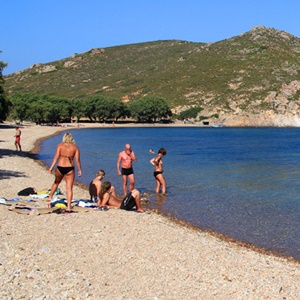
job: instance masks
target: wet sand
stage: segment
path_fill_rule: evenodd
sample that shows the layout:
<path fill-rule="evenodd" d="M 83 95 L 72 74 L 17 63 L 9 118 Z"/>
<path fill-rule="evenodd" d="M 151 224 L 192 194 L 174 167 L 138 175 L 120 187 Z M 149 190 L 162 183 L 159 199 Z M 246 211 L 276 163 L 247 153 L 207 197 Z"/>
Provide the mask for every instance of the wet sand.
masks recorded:
<path fill-rule="evenodd" d="M 26 215 L 8 211 L 9 206 L 0 205 L 1 227 L 1 286 L 0 293 L 1 299 L 299 299 L 300 291 L 300 263 L 290 259 L 282 258 L 253 249 L 220 236 L 194 229 L 149 211 L 143 214 L 119 210 L 95 211 L 85 213 Z M 32 153 L 37 140 L 69 128 L 59 127 L 44 127 L 27 124 L 21 128 L 23 153 L 15 152 L 14 141 L 15 128 L 6 123 L 0 127 L 0 197 L 11 199 L 17 197 L 17 192 L 26 187 L 33 187 L 39 190 L 50 189 L 54 176 L 48 172 L 41 162 L 37 161 Z M 77 184 L 74 188 L 74 198 L 89 199 L 88 191 Z M 47 207 L 46 200 L 39 200 L 32 206 Z M 64 193 L 65 187 L 64 181 L 60 187 Z M 22 197 L 23 202 L 31 197 Z"/>

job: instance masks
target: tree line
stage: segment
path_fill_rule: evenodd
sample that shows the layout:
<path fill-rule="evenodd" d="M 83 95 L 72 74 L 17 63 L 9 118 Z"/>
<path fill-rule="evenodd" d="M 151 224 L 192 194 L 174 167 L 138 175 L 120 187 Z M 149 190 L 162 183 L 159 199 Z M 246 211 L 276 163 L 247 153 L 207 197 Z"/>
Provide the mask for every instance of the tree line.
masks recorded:
<path fill-rule="evenodd" d="M 16 93 L 10 96 L 11 106 L 9 114 L 10 117 L 21 122 L 25 120 L 29 120 L 38 124 L 45 123 L 51 123 L 70 122 L 73 118 L 78 122 L 82 119 L 87 119 L 93 122 L 107 122 L 111 121 L 116 122 L 121 119 L 131 118 L 139 122 L 147 122 L 151 123 L 165 119 L 169 119 L 172 115 L 171 110 L 166 100 L 160 97 L 148 96 L 143 97 L 126 104 L 120 99 L 112 97 L 108 97 L 101 95 L 96 95 L 85 98 L 75 99 L 69 99 L 64 97 L 45 95 L 41 95 L 30 93 Z"/>
<path fill-rule="evenodd" d="M 48 123 L 52 123 L 69 122 L 74 119 L 78 122 L 82 119 L 87 119 L 93 122 L 106 122 L 111 121 L 116 122 L 121 119 L 131 118 L 139 122 L 144 122 L 151 123 L 166 119 L 170 120 L 172 113 L 167 101 L 163 98 L 154 96 L 147 96 L 134 100 L 126 105 L 121 99 L 100 95 L 96 95 L 84 98 L 69 99 L 65 97 L 45 95 L 41 95 L 32 93 L 16 93 L 10 96 L 6 94 L 3 87 L 4 81 L 2 71 L 8 65 L 0 60 L 0 122 L 5 120 L 9 117 L 14 120 L 22 122 L 25 120 L 29 120 L 37 124 Z M 179 115 L 173 115 L 173 118 L 177 118 L 183 120 L 191 118 L 195 119 L 203 108 L 199 107 L 193 107 L 179 113 Z M 218 117 L 216 114 L 212 116 Z"/>
<path fill-rule="evenodd" d="M 172 114 L 171 110 L 167 102 L 164 98 L 152 96 L 146 96 L 126 104 L 120 99 L 112 97 L 108 97 L 101 95 L 96 95 L 85 98 L 77 99 L 69 99 L 65 97 L 46 95 L 42 95 L 31 93 L 16 93 L 10 96 L 5 93 L 4 87 L 4 81 L 2 73 L 7 64 L 0 60 L 0 121 L 5 121 L 8 117 L 21 122 L 25 120 L 29 120 L 38 124 L 47 123 L 52 123 L 69 122 L 75 118 L 77 122 L 84 118 L 94 122 L 100 122 L 117 121 L 121 119 L 131 118 L 139 122 L 155 122 L 166 118 L 167 119 L 171 118 Z"/>

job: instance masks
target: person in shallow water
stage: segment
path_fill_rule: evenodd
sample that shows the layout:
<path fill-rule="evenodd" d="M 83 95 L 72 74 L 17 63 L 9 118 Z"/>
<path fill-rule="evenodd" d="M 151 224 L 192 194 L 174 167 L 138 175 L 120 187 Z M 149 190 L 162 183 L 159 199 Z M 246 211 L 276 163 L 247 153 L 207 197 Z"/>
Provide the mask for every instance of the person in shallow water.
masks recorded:
<path fill-rule="evenodd" d="M 154 167 L 154 172 L 153 174 L 155 178 L 156 182 L 156 193 L 159 193 L 161 187 L 162 194 L 166 194 L 166 182 L 163 175 L 163 164 L 162 157 L 166 155 L 167 152 L 166 151 L 164 148 L 160 148 L 158 152 L 157 156 L 151 159 L 150 162 Z"/>
<path fill-rule="evenodd" d="M 127 183 L 129 178 L 130 184 L 130 189 L 129 187 L 130 193 L 134 188 L 135 181 L 134 174 L 132 164 L 133 160 L 135 163 L 137 160 L 134 152 L 131 148 L 130 144 L 126 144 L 124 150 L 119 153 L 117 163 L 117 169 L 118 175 L 122 175 L 124 196 L 126 196 L 127 192 Z M 120 163 L 121 165 L 121 171 L 120 168 Z"/>
<path fill-rule="evenodd" d="M 135 207 L 136 207 L 136 211 L 141 213 L 145 211 L 141 208 L 140 193 L 137 189 L 133 189 L 130 194 L 127 195 L 123 200 L 119 200 L 112 195 L 111 190 L 112 187 L 110 182 L 103 182 L 100 190 L 99 197 L 97 204 L 100 207 L 107 206 L 110 208 L 114 208 L 127 210 L 131 210 Z"/>
<path fill-rule="evenodd" d="M 51 191 L 48 200 L 50 202 L 52 198 L 63 178 L 65 178 L 66 183 L 67 195 L 67 211 L 71 211 L 71 204 L 73 197 L 73 186 L 75 178 L 74 157 L 78 168 L 78 174 L 79 178 L 82 175 L 80 157 L 80 150 L 75 144 L 73 137 L 69 132 L 63 135 L 62 143 L 57 146 L 55 155 L 53 159 L 52 163 L 49 169 L 49 173 L 51 173 L 57 161 L 59 162 L 55 171 L 55 180 L 51 188 Z"/>

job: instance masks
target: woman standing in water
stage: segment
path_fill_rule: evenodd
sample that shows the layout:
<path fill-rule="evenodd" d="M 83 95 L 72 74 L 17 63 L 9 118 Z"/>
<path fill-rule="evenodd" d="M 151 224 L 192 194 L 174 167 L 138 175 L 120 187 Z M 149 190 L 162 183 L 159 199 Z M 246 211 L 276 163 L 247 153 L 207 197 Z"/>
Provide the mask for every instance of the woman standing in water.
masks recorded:
<path fill-rule="evenodd" d="M 57 161 L 59 162 L 55 171 L 55 180 L 52 186 L 51 191 L 49 197 L 50 202 L 54 194 L 62 180 L 65 177 L 67 193 L 67 211 L 71 211 L 71 204 L 73 197 L 73 186 L 75 178 L 74 162 L 73 161 L 75 156 L 76 164 L 78 168 L 78 176 L 82 176 L 80 157 L 80 153 L 79 149 L 75 144 L 73 137 L 69 132 L 63 135 L 62 143 L 58 145 L 56 149 L 56 153 L 54 157 L 50 168 L 49 169 L 49 173 L 51 173 Z"/>
<path fill-rule="evenodd" d="M 151 164 L 154 165 L 154 174 L 153 174 L 156 180 L 156 193 L 159 193 L 161 187 L 162 194 L 166 194 L 166 183 L 163 174 L 163 164 L 162 157 L 166 155 L 167 152 L 166 151 L 164 148 L 160 148 L 158 152 L 158 155 L 152 159 L 150 161 Z"/>

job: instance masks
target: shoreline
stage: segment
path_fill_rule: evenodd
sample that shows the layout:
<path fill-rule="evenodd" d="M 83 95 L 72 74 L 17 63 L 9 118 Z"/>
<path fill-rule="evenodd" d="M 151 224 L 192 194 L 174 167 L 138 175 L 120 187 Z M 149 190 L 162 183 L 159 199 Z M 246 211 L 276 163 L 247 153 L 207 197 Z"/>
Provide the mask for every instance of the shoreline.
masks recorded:
<path fill-rule="evenodd" d="M 288 255 L 282 254 L 276 252 L 271 250 L 267 250 L 261 247 L 259 247 L 247 242 L 241 241 L 225 234 L 219 233 L 208 229 L 204 229 L 197 226 L 192 223 L 166 215 L 156 209 L 151 209 L 152 212 L 156 213 L 180 226 L 183 226 L 189 229 L 201 232 L 205 232 L 226 242 L 233 243 L 240 247 L 244 247 L 256 252 L 267 255 L 281 258 L 298 263 L 300 263 L 300 260 Z M 78 128 L 76 127 L 63 127 L 64 129 L 58 131 L 48 136 L 43 137 L 38 139 L 34 144 L 34 148 L 30 151 L 34 154 L 38 154 L 40 149 L 41 142 L 54 136 L 58 135 L 61 131 L 74 130 L 93 128 L 112 128 L 111 124 L 104 125 L 99 123 L 92 123 L 92 126 L 87 126 Z M 114 126 L 117 127 L 154 127 L 150 125 L 140 126 L 133 123 L 130 125 L 125 124 Z M 87 191 L 88 191 L 88 186 L 81 182 L 75 181 L 74 184 L 75 185 Z M 41 160 L 37 159 L 37 162 L 47 170 L 47 165 Z M 184 127 L 186 126 L 193 127 L 193 124 L 180 124 L 182 125 L 177 127 Z M 161 126 L 160 124 L 155 127 L 167 127 L 169 124 Z M 176 127 L 174 123 L 172 127 Z"/>
<path fill-rule="evenodd" d="M 201 228 L 189 222 L 166 215 L 159 211 L 155 209 L 151 209 L 152 212 L 156 213 L 180 226 L 183 226 L 189 229 L 201 232 L 205 232 L 226 242 L 235 244 L 240 247 L 244 247 L 256 252 L 266 255 L 282 258 L 293 262 L 300 263 L 300 260 L 296 259 L 293 257 L 286 255 L 277 253 L 271 250 L 267 250 L 249 243 L 238 240 L 227 235 L 210 230 Z M 104 128 L 111 128 L 113 125 L 109 124 L 104 125 L 99 123 L 91 123 L 94 124 L 90 126 L 78 127 L 60 127 L 60 129 L 52 134 L 42 137 L 38 139 L 34 142 L 34 146 L 30 152 L 34 155 L 38 154 L 40 150 L 40 145 L 43 141 L 59 134 L 64 131 L 73 130 L 78 130 L 82 129 L 95 128 L 99 129 Z M 88 186 L 75 180 L 74 185 L 88 192 Z M 41 160 L 36 158 L 35 161 L 47 170 L 48 166 Z M 131 125 L 127 126 L 127 124 L 118 126 L 116 127 L 153 127 L 148 125 L 142 126 L 136 126 L 132 123 Z M 192 128 L 193 124 L 183 124 L 178 127 L 184 127 L 187 126 Z M 160 123 L 157 127 L 168 127 L 169 124 L 161 126 Z M 175 123 L 174 125 L 171 127 L 175 127 Z"/>
<path fill-rule="evenodd" d="M 121 299 L 121 297 L 139 299 L 179 299 L 188 295 L 192 298 L 210 297 L 210 299 L 259 299 L 263 297 L 296 299 L 300 291 L 297 284 L 300 279 L 300 268 L 299 261 L 267 251 L 213 232 L 204 231 L 193 225 L 176 219 L 151 212 L 144 214 L 130 213 L 118 210 L 110 210 L 106 212 L 95 212 L 65 216 L 52 214 L 37 216 L 19 215 L 8 211 L 6 206 L 0 205 L 0 212 L 5 221 L 1 231 L 1 245 L 4 255 L 2 264 L 4 280 L 7 284 L 0 295 L 9 295 L 9 288 L 14 289 L 17 282 L 21 287 L 30 284 L 35 284 L 42 278 L 26 266 L 26 262 L 33 266 L 38 260 L 39 269 L 47 270 L 43 275 L 50 273 L 49 284 L 45 290 L 46 294 L 55 287 L 55 278 L 65 280 L 73 276 L 65 272 L 72 265 L 65 265 L 60 256 L 51 255 L 61 253 L 62 258 L 70 263 L 70 257 L 85 256 L 101 255 L 101 261 L 87 260 L 81 261 L 73 271 L 84 281 L 90 281 L 93 290 L 79 284 L 79 289 L 74 285 L 67 292 L 68 296 L 86 292 L 87 299 Z M 42 189 L 52 183 L 54 175 L 48 173 L 44 164 L 35 157 L 27 157 L 37 153 L 40 142 L 62 131 L 77 129 L 72 127 L 54 128 L 39 128 L 30 125 L 32 135 L 28 141 L 24 131 L 25 155 L 18 153 L 14 150 L 13 139 L 14 127 L 0 131 L 8 130 L 1 138 L 0 148 L 1 170 L 1 196 L 10 199 L 21 187 L 16 190 L 15 183 L 40 184 L 35 188 Z M 27 236 L 20 238 L 19 226 L 26 225 L 31 231 L 27 243 L 23 243 Z M 87 196 L 88 192 L 78 182 L 74 188 L 74 194 Z M 54 231 L 58 223 L 65 234 L 57 236 Z M 62 241 L 61 236 L 67 236 L 75 242 L 71 250 L 67 239 Z M 42 241 L 43 249 L 51 249 L 48 254 L 46 250 L 41 252 L 34 247 L 38 244 Z M 46 239 L 40 228 L 45 229 L 52 234 L 49 238 L 51 242 Z M 96 272 L 100 279 L 99 289 L 93 280 Z M 23 275 L 12 278 L 18 268 L 23 270 Z M 26 260 L 19 255 L 20 247 L 24 249 Z M 64 264 L 62 269 L 49 267 L 60 264 Z M 56 290 L 58 298 L 66 291 Z M 97 248 L 90 237 L 96 237 Z M 126 260 L 117 254 L 125 253 Z M 58 243 L 63 249 L 64 255 L 59 247 L 54 246 Z M 126 223 L 126 233 L 121 231 Z M 133 254 L 128 249 L 133 249 L 138 252 Z M 136 276 L 140 284 L 134 283 Z M 94 264 L 98 266 L 100 270 L 93 268 Z M 93 276 L 90 272 L 90 267 L 94 271 Z M 116 244 L 118 251 L 113 251 Z M 47 205 L 41 201 L 40 205 Z M 81 230 L 74 226 L 74 222 Z M 127 284 L 120 286 L 120 282 Z M 107 275 L 104 280 L 103 273 Z M 74 235 L 79 238 L 74 240 Z M 81 244 L 84 239 L 85 245 Z"/>

